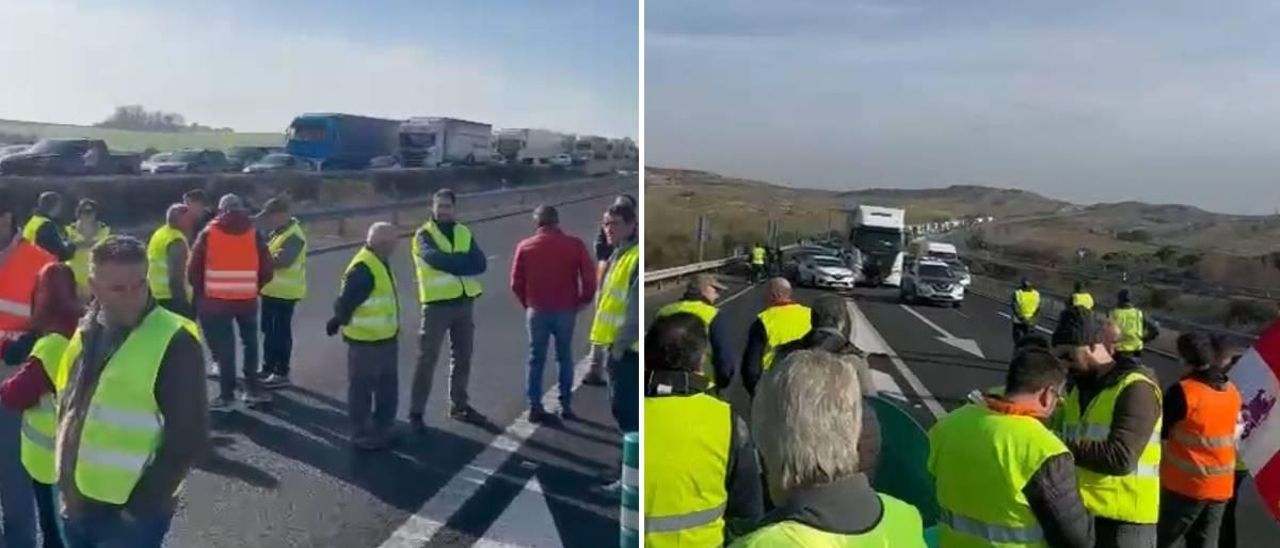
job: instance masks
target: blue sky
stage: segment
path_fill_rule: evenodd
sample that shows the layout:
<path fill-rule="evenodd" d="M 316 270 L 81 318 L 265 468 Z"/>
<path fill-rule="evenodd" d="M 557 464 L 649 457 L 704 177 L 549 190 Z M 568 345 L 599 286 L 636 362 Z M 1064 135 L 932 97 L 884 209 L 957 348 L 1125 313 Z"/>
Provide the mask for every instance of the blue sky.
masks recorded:
<path fill-rule="evenodd" d="M 0 117 L 76 123 L 96 122 L 122 101 L 184 113 L 189 120 L 247 130 L 278 130 L 297 112 L 321 110 L 388 116 L 449 115 L 481 120 L 508 127 L 534 126 L 573 132 L 635 137 L 638 132 L 638 6 L 632 2 L 572 0 L 520 1 L 376 1 L 300 0 L 193 2 L 146 0 L 51 1 L 0 0 L 0 71 L 30 75 L 21 88 L 0 87 Z M 56 44 L 47 39 L 56 32 L 60 37 Z M 87 51 L 100 55 L 90 61 Z"/>
<path fill-rule="evenodd" d="M 646 163 L 704 169 L 791 185 L 822 188 L 919 187 L 974 184 L 1022 188 L 1078 202 L 1137 200 L 1191 204 L 1215 211 L 1270 214 L 1280 206 L 1280 37 L 1280 5 L 1256 0 L 1222 3 L 1203 1 L 1084 2 L 867 0 L 705 1 L 649 0 L 646 4 Z"/>

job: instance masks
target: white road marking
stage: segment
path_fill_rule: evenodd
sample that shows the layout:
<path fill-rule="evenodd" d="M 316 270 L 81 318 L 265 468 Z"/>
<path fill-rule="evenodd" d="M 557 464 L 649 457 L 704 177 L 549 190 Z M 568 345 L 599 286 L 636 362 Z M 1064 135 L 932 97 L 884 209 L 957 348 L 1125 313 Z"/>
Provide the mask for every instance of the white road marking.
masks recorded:
<path fill-rule="evenodd" d="M 755 285 L 749 285 L 738 292 L 726 298 L 722 299 L 715 304 L 721 306 L 745 294 L 755 287 Z"/>
<path fill-rule="evenodd" d="M 888 344 L 861 311 L 853 299 L 847 301 L 850 314 L 854 324 L 854 333 L 855 345 L 870 353 L 879 353 L 887 355 L 892 363 L 911 388 L 919 397 L 925 406 L 936 418 L 940 418 L 946 413 L 935 397 Z"/>
<path fill-rule="evenodd" d="M 527 410 L 500 434 L 494 438 L 486 448 L 469 463 L 464 472 L 457 474 L 428 500 L 383 542 L 379 544 L 379 548 L 406 548 L 422 546 L 441 530 L 445 525 L 477 491 L 495 471 L 532 436 L 539 426 L 528 421 Z M 590 366 L 589 360 L 585 359 L 576 363 L 573 390 L 577 390 Z M 553 407 L 558 400 L 558 391 L 550 388 L 544 395 L 542 400 L 544 408 Z M 541 525 L 554 531 L 554 522 L 548 521 Z M 503 544 L 482 544 L 486 546 L 503 546 Z"/>
<path fill-rule="evenodd" d="M 976 342 L 972 339 L 965 339 L 956 337 L 924 316 L 907 305 L 898 305 L 904 310 L 915 317 L 941 335 L 938 339 L 942 342 L 975 356 L 979 358 L 985 359 L 985 356 Z"/>
<path fill-rule="evenodd" d="M 1052 335 L 1053 331 L 1040 325 L 1036 325 L 1035 329 L 1041 332 Z M 998 315 L 1006 319 L 1013 320 L 1010 314 L 1003 312 L 997 312 Z"/>

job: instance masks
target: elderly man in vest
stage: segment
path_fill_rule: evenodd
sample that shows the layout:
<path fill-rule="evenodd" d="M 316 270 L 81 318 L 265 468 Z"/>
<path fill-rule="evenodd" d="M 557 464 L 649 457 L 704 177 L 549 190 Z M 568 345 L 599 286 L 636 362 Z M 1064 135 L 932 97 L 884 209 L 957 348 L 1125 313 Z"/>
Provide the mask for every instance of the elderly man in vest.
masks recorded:
<path fill-rule="evenodd" d="M 306 265 L 307 261 L 307 239 L 301 223 L 291 215 L 289 202 L 282 198 L 272 198 L 266 202 L 260 216 L 268 233 L 268 249 L 274 274 L 271 282 L 262 287 L 261 327 L 263 336 L 263 372 L 267 375 L 263 381 L 265 388 L 279 388 L 289 384 L 290 362 L 293 344 L 292 323 L 296 304 L 307 295 Z"/>
<path fill-rule="evenodd" d="M 785 278 L 772 278 L 768 284 L 769 289 L 767 306 L 757 317 L 749 329 L 747 342 L 744 350 L 741 364 L 744 387 L 749 394 L 754 394 L 756 386 L 762 374 L 774 364 L 776 349 L 785 344 L 802 338 L 811 330 L 811 311 L 808 307 L 795 302 L 792 297 L 792 287 Z"/>
<path fill-rule="evenodd" d="M 16 204 L 10 196 L 0 189 L 0 280 L 4 281 L 0 286 L 0 353 L 9 364 L 25 361 L 38 337 L 32 331 L 32 301 L 39 274 L 46 265 L 57 262 L 57 258 L 35 244 L 22 238 L 18 229 Z M 12 547 L 30 547 L 35 545 L 35 510 L 30 479 L 21 462 L 19 444 L 20 415 L 7 409 L 0 409 L 0 505 L 3 515 L 3 544 Z M 0 376 L 7 376 L 11 372 L 6 368 Z"/>
<path fill-rule="evenodd" d="M 53 383 L 58 396 L 57 463 L 57 488 L 63 500 L 66 539 L 70 547 L 109 546 L 159 548 L 171 524 L 182 482 L 206 449 L 209 430 L 205 380 L 201 374 L 202 353 L 196 324 L 156 305 L 148 290 L 146 249 L 142 242 L 127 236 L 110 236 L 91 253 L 90 284 L 96 302 L 70 340 Z"/>
<path fill-rule="evenodd" d="M 369 450 L 383 449 L 395 441 L 394 424 L 398 401 L 398 340 L 400 317 L 398 293 L 393 269 L 389 262 L 398 237 L 395 226 L 380 221 L 369 228 L 365 246 L 358 251 L 348 265 L 342 280 L 340 294 L 334 305 L 334 315 L 326 324 L 326 332 L 330 337 L 341 331 L 344 340 L 348 345 L 348 401 L 352 432 L 352 442 L 357 448 Z"/>
<path fill-rule="evenodd" d="M 698 274 L 693 277 L 687 286 L 681 299 L 660 308 L 655 317 L 660 318 L 682 312 L 694 314 L 704 322 L 710 344 L 698 373 L 702 375 L 712 390 L 724 390 L 730 385 L 733 374 L 733 365 L 729 362 L 728 353 L 729 322 L 723 317 L 719 316 L 715 304 L 719 297 L 719 292 L 727 287 L 711 274 Z"/>
<path fill-rule="evenodd" d="M 53 255 L 60 261 L 71 261 L 74 257 L 75 245 L 68 241 L 66 232 L 61 227 L 57 219 L 62 210 L 62 197 L 58 192 L 48 191 L 40 194 L 37 201 L 37 207 L 23 228 L 23 238 L 36 245 Z"/>
<path fill-rule="evenodd" d="M 412 386 L 409 413 L 410 424 L 418 432 L 425 432 L 424 413 L 441 347 L 447 332 L 450 341 L 449 406 L 448 417 L 457 420 L 480 424 L 485 422 L 485 417 L 469 405 L 467 392 L 472 359 L 474 336 L 473 303 L 482 293 L 482 287 L 477 277 L 487 270 L 487 259 L 468 227 L 456 220 L 456 195 L 450 189 L 440 189 L 433 197 L 433 216 L 416 231 L 411 244 L 422 314 L 418 357 Z"/>
<path fill-rule="evenodd" d="M 763 512 L 759 467 L 746 425 L 727 403 L 709 394 L 710 383 L 701 373 L 703 357 L 708 348 L 705 324 L 695 313 L 678 312 L 657 318 L 646 335 L 644 411 L 645 491 L 645 545 L 654 548 L 669 546 L 720 546 L 732 540 L 732 531 L 751 525 Z"/>
<path fill-rule="evenodd" d="M 915 506 L 875 491 L 866 475 L 859 472 L 858 440 L 860 436 L 862 400 L 857 371 L 838 357 L 825 351 L 803 350 L 788 355 L 786 362 L 765 375 L 753 400 L 751 414 L 751 435 L 757 445 L 770 498 L 778 505 L 756 525 L 757 529 L 733 543 L 733 548 L 764 548 L 778 546 L 891 546 L 897 548 L 923 548 L 925 544 L 922 516 Z"/>
<path fill-rule="evenodd" d="M 940 546 L 1049 546 L 1069 548 L 1091 548 L 1094 544 L 1094 524 L 1079 495 L 1073 458 L 1065 444 L 1044 424 L 1061 400 L 1068 371 L 1045 347 L 1025 346 L 1011 360 L 1003 389 L 983 396 L 979 402 L 967 404 L 941 418 L 929 431 L 929 471 L 936 479 L 937 499 L 940 506 Z"/>
<path fill-rule="evenodd" d="M 1091 312 L 1081 307 L 1071 307 L 1062 313 L 1052 337 L 1053 355 L 1068 363 L 1074 383 L 1053 417 L 1053 425 L 1074 457 L 1080 493 L 1086 507 L 1094 517 L 1098 547 L 1150 547 L 1156 543 L 1156 526 L 1159 516 L 1161 444 L 1161 392 L 1156 384 L 1154 372 L 1134 360 L 1114 360 L 1111 350 L 1119 336 L 1114 324 L 1098 322 Z"/>
<path fill-rule="evenodd" d="M 166 213 L 166 223 L 155 230 L 149 240 L 147 249 L 148 259 L 148 280 L 151 291 L 159 306 L 193 320 L 195 312 L 192 300 L 192 291 L 186 277 L 186 268 L 189 251 L 189 242 L 187 236 L 194 221 L 194 216 L 186 205 L 178 203 L 170 206 Z"/>
<path fill-rule="evenodd" d="M 187 275 L 194 292 L 198 316 L 214 360 L 218 366 L 219 393 L 210 404 L 210 409 L 219 412 L 231 411 L 235 403 L 236 377 L 236 329 L 243 349 L 244 404 L 253 406 L 270 402 L 270 396 L 262 391 L 259 378 L 258 299 L 260 290 L 272 280 L 274 274 L 271 257 L 263 236 L 256 231 L 240 197 L 234 194 L 227 194 L 220 199 L 218 216 L 197 236 L 187 268 Z"/>

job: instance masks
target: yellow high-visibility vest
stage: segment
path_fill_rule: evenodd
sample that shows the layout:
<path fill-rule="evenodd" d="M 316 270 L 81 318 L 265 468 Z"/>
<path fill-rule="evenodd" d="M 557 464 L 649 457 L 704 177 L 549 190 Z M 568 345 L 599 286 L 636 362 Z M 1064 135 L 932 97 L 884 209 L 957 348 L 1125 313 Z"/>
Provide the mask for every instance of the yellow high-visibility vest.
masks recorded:
<path fill-rule="evenodd" d="M 56 484 L 55 457 L 55 445 L 57 426 L 57 391 L 43 394 L 37 404 L 23 412 L 22 419 L 20 453 L 21 461 L 32 479 L 44 484 Z M 38 339 L 31 351 L 31 356 L 40 360 L 43 369 L 50 380 L 56 379 L 63 355 L 69 343 L 68 338 L 56 333 L 50 333 Z"/>
<path fill-rule="evenodd" d="M 1143 350 L 1144 346 L 1143 338 L 1145 334 L 1144 318 L 1141 309 L 1131 308 L 1118 308 L 1111 311 L 1110 317 L 1116 324 L 1120 331 L 1120 338 L 1115 347 L 1117 351 L 1128 352 L 1135 352 Z"/>
<path fill-rule="evenodd" d="M 752 264 L 757 265 L 763 265 L 765 262 L 766 254 L 766 250 L 761 247 L 755 247 L 752 251 Z"/>
<path fill-rule="evenodd" d="M 1026 290 L 1018 289 L 1015 293 L 1015 298 L 1019 320 L 1026 320 L 1031 318 L 1037 313 L 1040 303 L 1040 294 L 1036 289 Z"/>
<path fill-rule="evenodd" d="M 630 281 L 637 267 L 639 258 L 639 247 L 633 242 L 628 242 L 626 248 L 615 252 L 615 258 L 602 285 L 590 334 L 590 341 L 596 345 L 607 346 L 613 343 L 621 326 L 625 323 Z"/>
<path fill-rule="evenodd" d="M 153 297 L 159 300 L 165 300 L 173 298 L 170 286 L 170 274 L 168 260 L 168 249 L 173 242 L 181 241 L 184 246 L 188 246 L 188 239 L 183 231 L 166 224 L 157 229 L 150 238 L 147 249 L 148 261 L 148 281 Z M 182 278 L 188 301 L 192 296 L 192 289 L 184 273 Z"/>
<path fill-rule="evenodd" d="M 374 279 L 374 287 L 368 298 L 355 309 L 349 323 L 343 327 L 343 335 L 352 340 L 372 342 L 390 339 L 398 333 L 399 323 L 399 304 L 394 275 L 384 262 L 366 247 L 362 247 L 355 255 L 346 268 L 347 274 L 358 265 L 363 264 L 370 272 Z M 343 282 L 344 286 L 346 277 L 344 272 Z"/>
<path fill-rule="evenodd" d="M 657 312 L 656 317 L 660 318 L 679 313 L 689 313 L 698 316 L 703 322 L 708 334 L 710 333 L 710 326 L 719 311 L 715 307 L 700 300 L 681 300 L 666 305 Z M 707 350 L 704 355 L 701 369 L 699 373 L 713 388 L 715 384 L 715 376 L 714 367 L 711 359 L 712 351 L 709 344 Z"/>
<path fill-rule="evenodd" d="M 1079 306 L 1091 311 L 1095 304 L 1092 295 L 1086 292 L 1079 293 L 1074 293 L 1071 297 L 1072 306 Z"/>
<path fill-rule="evenodd" d="M 772 306 L 761 312 L 758 316 L 765 330 L 767 339 L 765 352 L 762 363 L 762 369 L 767 371 L 772 366 L 778 347 L 803 337 L 811 330 L 811 309 L 797 303 L 791 303 L 786 305 Z"/>
<path fill-rule="evenodd" d="M 286 229 L 281 231 L 268 241 L 268 249 L 272 257 L 276 255 L 290 238 L 297 237 L 302 243 L 302 248 L 292 264 L 283 268 L 276 269 L 271 282 L 265 285 L 261 290 L 261 294 L 268 297 L 297 301 L 306 297 L 307 289 L 306 268 L 308 243 L 300 222 L 294 219 Z"/>
<path fill-rule="evenodd" d="M 731 446 L 732 416 L 729 404 L 706 394 L 647 397 L 644 401 L 644 449 L 645 459 L 644 496 L 645 548 L 697 546 L 720 546 L 724 541 L 724 515 L 728 499 L 726 484 Z"/>
<path fill-rule="evenodd" d="M 416 231 L 411 243 L 411 247 L 419 288 L 419 302 L 425 305 L 434 302 L 449 300 L 461 297 L 478 297 L 482 292 L 482 286 L 474 276 L 456 276 L 434 269 L 421 258 L 419 239 L 424 232 L 428 234 L 439 249 L 447 253 L 466 253 L 471 249 L 472 233 L 466 226 L 460 223 L 455 223 L 453 231 L 453 241 L 449 241 L 439 229 L 434 220 L 429 220 Z"/>
<path fill-rule="evenodd" d="M 106 224 L 99 222 L 95 233 L 89 238 L 84 237 L 74 225 L 68 225 L 67 230 L 68 239 L 76 246 L 72 259 L 66 262 L 73 270 L 78 291 L 83 295 L 88 292 L 88 270 L 91 248 L 110 236 L 110 229 Z"/>

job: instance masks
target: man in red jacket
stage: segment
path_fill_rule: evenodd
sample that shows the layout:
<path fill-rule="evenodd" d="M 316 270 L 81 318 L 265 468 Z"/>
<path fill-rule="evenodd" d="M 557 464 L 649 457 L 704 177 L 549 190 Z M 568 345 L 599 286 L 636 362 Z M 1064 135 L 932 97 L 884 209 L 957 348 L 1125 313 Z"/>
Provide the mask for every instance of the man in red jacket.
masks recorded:
<path fill-rule="evenodd" d="M 265 238 L 256 231 L 240 197 L 234 194 L 226 194 L 219 201 L 219 213 L 211 223 L 201 231 L 192 250 L 186 273 L 193 289 L 198 318 L 214 360 L 219 368 L 220 394 L 209 404 L 212 411 L 229 411 L 234 404 L 236 351 L 235 340 L 237 327 L 243 348 L 245 387 L 243 398 L 246 405 L 253 406 L 270 402 L 270 396 L 261 389 L 259 379 L 258 299 L 260 289 L 272 280 L 274 271 Z"/>
<path fill-rule="evenodd" d="M 573 375 L 572 338 L 577 312 L 592 302 L 596 288 L 594 266 L 583 241 L 560 230 L 557 209 L 546 205 L 536 208 L 533 217 L 537 226 L 536 234 L 518 243 L 512 265 L 510 285 L 518 300 L 526 310 L 530 343 L 530 354 L 528 366 L 527 395 L 530 403 L 529 420 L 536 423 L 545 421 L 551 417 L 542 406 L 542 383 L 549 339 L 554 337 L 557 360 L 560 368 L 558 378 L 561 417 L 568 421 L 575 417 L 571 409 L 571 395 Z"/>

